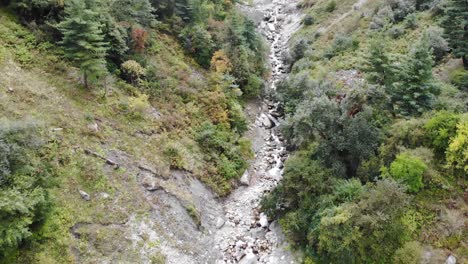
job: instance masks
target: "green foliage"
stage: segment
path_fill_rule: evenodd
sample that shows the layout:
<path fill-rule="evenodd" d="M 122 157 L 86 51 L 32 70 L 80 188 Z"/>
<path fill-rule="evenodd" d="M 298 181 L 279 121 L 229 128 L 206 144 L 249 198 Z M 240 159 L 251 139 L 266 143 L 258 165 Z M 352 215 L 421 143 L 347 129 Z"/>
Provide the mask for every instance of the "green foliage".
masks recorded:
<path fill-rule="evenodd" d="M 431 147 L 433 148 L 435 152 L 439 157 L 443 157 L 449 145 L 450 139 L 456 135 L 457 125 L 460 120 L 460 116 L 457 114 L 445 111 L 437 112 L 434 117 L 429 120 L 425 125 L 424 128 Z"/>
<path fill-rule="evenodd" d="M 399 154 L 394 162 L 390 166 L 389 172 L 393 178 L 399 181 L 408 186 L 408 191 L 414 193 L 420 190 L 424 186 L 423 181 L 423 175 L 427 169 L 427 165 L 423 161 L 418 158 L 411 156 L 407 154 Z"/>
<path fill-rule="evenodd" d="M 445 30 L 446 38 L 448 41 L 453 54 L 457 57 L 463 59 L 465 69 L 468 69 L 468 45 L 465 43 L 468 43 L 468 29 L 467 25 L 466 18 L 468 14 L 468 6 L 465 0 L 450 0 L 444 14 L 443 20 L 441 25 Z"/>
<path fill-rule="evenodd" d="M 354 50 L 358 48 L 359 44 L 359 42 L 355 39 L 349 36 L 343 35 L 339 35 L 337 36 L 336 36 L 331 47 L 325 51 L 324 57 L 330 59 L 346 51 L 351 49 Z"/>
<path fill-rule="evenodd" d="M 265 61 L 266 48 L 260 36 L 256 33 L 254 24 L 237 13 L 233 13 L 227 22 L 227 27 L 225 35 L 225 42 L 224 49 L 230 60 L 232 65 L 232 70 L 231 74 L 235 77 L 237 82 L 244 93 L 246 97 L 258 95 L 260 93 L 263 86 L 262 77 L 266 74 Z"/>
<path fill-rule="evenodd" d="M 123 63 L 122 62 L 121 68 L 123 76 L 133 85 L 137 85 L 141 82 L 141 78 L 146 75 L 146 70 L 137 62 L 133 60 L 129 60 Z"/>
<path fill-rule="evenodd" d="M 247 150 L 245 141 L 235 136 L 234 133 L 219 125 L 217 126 L 210 123 L 205 123 L 196 130 L 196 139 L 205 153 L 205 160 L 215 168 L 210 175 L 205 175 L 211 179 L 206 179 L 207 182 L 217 184 L 215 185 L 210 185 L 221 195 L 226 195 L 230 190 L 230 182 L 240 177 L 247 167 L 247 161 L 245 161 L 251 157 L 251 151 Z"/>
<path fill-rule="evenodd" d="M 303 24 L 306 26 L 309 26 L 314 24 L 314 17 L 311 15 L 309 14 L 305 16 L 303 20 Z"/>
<path fill-rule="evenodd" d="M 432 108 L 434 98 L 439 92 L 439 88 L 434 82 L 432 74 L 432 70 L 433 60 L 427 34 L 425 34 L 421 40 L 413 46 L 409 54 L 407 61 L 400 65 L 392 84 L 387 86 L 387 90 L 391 97 L 395 112 L 405 116 L 414 115 L 420 115 L 425 111 Z"/>
<path fill-rule="evenodd" d="M 372 82 L 377 84 L 384 85 L 391 83 L 392 69 L 391 63 L 385 42 L 385 38 L 377 37 L 372 39 L 368 53 L 366 66 L 365 69 L 368 79 Z"/>
<path fill-rule="evenodd" d="M 306 96 L 304 101 L 299 104 L 294 115 L 287 119 L 283 130 L 290 143 L 295 146 L 299 146 L 312 140 L 319 142 L 319 154 L 324 161 L 326 165 L 334 169 L 336 173 L 343 175 L 354 176 L 361 161 L 368 158 L 373 155 L 380 141 L 380 131 L 371 121 L 372 109 L 364 105 L 366 98 L 364 92 L 365 87 L 353 87 L 343 99 L 337 92 L 322 90 L 317 92 L 325 94 Z M 327 91 L 330 95 L 326 96 Z"/>
<path fill-rule="evenodd" d="M 105 71 L 105 58 L 109 43 L 104 42 L 104 35 L 102 30 L 103 24 L 100 14 L 103 10 L 100 1 L 85 0 L 85 1 L 72 0 L 68 2 L 65 8 L 66 18 L 58 26 L 63 35 L 63 39 L 61 43 L 64 47 L 66 57 L 76 62 L 79 66 L 84 75 L 85 86 L 88 88 L 88 78 L 95 80 L 101 77 Z"/>
<path fill-rule="evenodd" d="M 468 70 L 463 69 L 459 69 L 452 72 L 450 78 L 451 76 L 451 81 L 453 84 L 454 85 L 461 90 L 466 91 L 468 91 Z"/>
<path fill-rule="evenodd" d="M 337 5 L 335 1 L 333 0 L 329 2 L 328 2 L 325 8 L 326 13 L 327 12 L 331 12 L 330 13 L 334 11 L 336 9 L 336 5 Z"/>
<path fill-rule="evenodd" d="M 461 175 L 465 174 L 465 178 L 468 171 L 468 123 L 465 119 L 457 125 L 457 132 L 451 141 L 447 150 L 447 159 L 448 165 L 452 168 L 461 172 Z"/>
<path fill-rule="evenodd" d="M 426 32 L 428 36 L 429 42 L 434 54 L 435 60 L 437 62 L 441 61 L 442 59 L 447 53 L 449 49 L 448 42 L 444 39 L 443 34 L 443 28 L 433 26 L 428 28 Z"/>
<path fill-rule="evenodd" d="M 210 66 L 211 59 L 215 50 L 214 49 L 214 44 L 212 40 L 211 36 L 208 31 L 205 30 L 203 26 L 199 25 L 194 26 L 185 28 L 181 33 L 181 37 L 185 43 L 185 47 L 195 58 L 200 65 L 206 68 Z"/>
<path fill-rule="evenodd" d="M 339 206 L 330 208 L 324 211 L 320 223 L 318 241 L 318 247 L 324 262 L 329 263 L 391 263 L 393 253 L 407 240 L 408 232 L 406 228 L 401 222 L 401 218 L 405 211 L 409 203 L 409 197 L 404 192 L 404 188 L 400 187 L 396 182 L 388 180 L 377 181 L 376 185 L 370 184 L 365 189 L 355 201 L 343 204 Z"/>
<path fill-rule="evenodd" d="M 41 161 L 40 152 L 41 145 L 36 136 L 36 132 L 33 124 L 16 123 L 4 122 L 0 129 L 0 247 L 0 260 L 7 257 L 17 249 L 20 244 L 32 236 L 34 231 L 34 227 L 44 221 L 51 205 L 48 189 L 51 185 L 52 170 L 45 160 Z"/>
<path fill-rule="evenodd" d="M 407 242 L 404 246 L 396 251 L 394 257 L 394 263 L 397 264 L 417 264 L 421 263 L 421 259 L 423 252 L 423 248 L 419 242 L 415 241 L 410 241 L 412 242 Z"/>
<path fill-rule="evenodd" d="M 111 13 L 115 20 L 119 22 L 123 22 L 132 24 L 135 23 L 147 27 L 154 25 L 155 21 L 154 10 L 149 0 L 114 0 L 110 9 Z"/>

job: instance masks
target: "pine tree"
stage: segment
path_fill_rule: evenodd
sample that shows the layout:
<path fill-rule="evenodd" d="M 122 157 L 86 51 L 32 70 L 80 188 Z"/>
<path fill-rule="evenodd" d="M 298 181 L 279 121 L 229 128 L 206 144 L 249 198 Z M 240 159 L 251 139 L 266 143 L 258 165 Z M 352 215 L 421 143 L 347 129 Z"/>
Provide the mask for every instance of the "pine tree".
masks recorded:
<path fill-rule="evenodd" d="M 89 80 L 95 80 L 105 72 L 105 59 L 109 44 L 104 41 L 104 34 L 102 29 L 103 25 L 101 18 L 102 7 L 100 1 L 92 0 L 72 0 L 66 5 L 65 9 L 66 17 L 64 21 L 59 24 L 58 28 L 62 32 L 63 36 L 61 43 L 64 47 L 66 57 L 71 59 L 78 64 L 83 74 L 84 78 L 85 87 L 89 88 Z"/>
<path fill-rule="evenodd" d="M 368 79 L 373 83 L 384 85 L 388 84 L 391 80 L 392 74 L 390 60 L 389 55 L 386 49 L 386 43 L 383 38 L 379 37 L 372 41 L 369 50 L 369 54 L 367 58 L 366 72 L 368 73 Z"/>
<path fill-rule="evenodd" d="M 442 26 L 445 30 L 445 34 L 451 48 L 455 57 L 462 58 L 464 66 L 464 68 L 468 70 L 468 5 L 468 0 L 451 0 L 445 12 L 444 18 L 442 22 Z"/>
<path fill-rule="evenodd" d="M 434 63 L 432 56 L 432 50 L 430 46 L 427 34 L 425 34 L 418 43 L 413 46 L 407 60 L 399 66 L 395 81 L 386 87 L 392 99 L 396 111 L 405 116 L 414 115 L 419 115 L 432 107 L 435 95 L 439 94 L 439 89 L 434 82 L 432 72 L 432 66 Z"/>

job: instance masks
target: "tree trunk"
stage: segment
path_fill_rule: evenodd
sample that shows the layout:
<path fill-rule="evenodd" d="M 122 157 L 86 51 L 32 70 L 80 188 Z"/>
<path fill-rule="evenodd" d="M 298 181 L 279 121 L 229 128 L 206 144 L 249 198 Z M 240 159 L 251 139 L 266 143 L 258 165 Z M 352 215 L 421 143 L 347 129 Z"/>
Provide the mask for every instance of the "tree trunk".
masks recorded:
<path fill-rule="evenodd" d="M 468 59 L 466 55 L 463 55 L 462 57 L 463 65 L 465 70 L 468 70 Z"/>
<path fill-rule="evenodd" d="M 84 71 L 84 84 L 86 89 L 88 89 L 89 88 L 88 83 L 88 75 L 86 71 Z"/>

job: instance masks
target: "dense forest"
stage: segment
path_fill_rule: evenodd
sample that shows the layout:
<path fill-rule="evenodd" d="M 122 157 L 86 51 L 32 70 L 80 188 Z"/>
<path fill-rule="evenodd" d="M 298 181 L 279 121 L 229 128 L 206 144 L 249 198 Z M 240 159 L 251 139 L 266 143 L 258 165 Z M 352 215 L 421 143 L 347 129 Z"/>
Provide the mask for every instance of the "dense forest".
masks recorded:
<path fill-rule="evenodd" d="M 468 115 L 468 75 L 466 58 L 468 50 L 468 2 L 461 0 L 439 1 L 391 1 L 348 1 L 303 1 L 302 6 L 306 12 L 302 29 L 293 40 L 291 51 L 283 56 L 291 63 L 290 75 L 279 85 L 277 97 L 283 104 L 287 118 L 282 129 L 293 153 L 286 163 L 283 182 L 262 204 L 272 218 L 278 218 L 288 238 L 307 255 L 306 263 L 443 263 L 451 253 L 464 263 L 467 255 L 466 202 L 466 182 L 468 171 L 468 143 L 467 139 Z M 332 21 L 347 7 L 349 11 L 335 27 Z"/>
<path fill-rule="evenodd" d="M 297 6 L 304 15 L 301 28 L 290 41 L 290 50 L 281 55 L 290 68 L 274 94 L 263 94 L 269 75 L 268 46 L 256 30 L 257 25 L 238 10 L 236 0 L 0 0 L 0 209 L 0 263 L 166 263 L 167 246 L 160 241 L 176 244 L 190 253 L 196 242 L 182 244 L 174 233 L 155 239 L 141 231 L 143 224 L 132 224 L 156 211 L 163 215 L 165 211 L 149 203 L 148 195 L 141 195 L 141 188 L 150 193 L 162 189 L 176 198 L 202 237 L 204 216 L 191 191 L 170 180 L 180 173 L 186 173 L 204 183 L 218 200 L 231 194 L 254 157 L 251 141 L 244 136 L 251 125 L 244 108 L 249 101 L 267 95 L 280 103 L 283 118 L 280 127 L 289 151 L 282 180 L 274 190 L 263 198 L 261 208 L 271 220 L 277 220 L 293 250 L 299 252 L 304 263 L 426 263 L 466 263 L 468 254 L 466 237 L 468 154 L 468 3 L 464 0 L 370 0 L 366 1 L 302 0 Z M 155 221 L 151 229 L 162 232 L 171 224 Z M 144 175 L 159 175 L 157 187 L 153 178 Z"/>

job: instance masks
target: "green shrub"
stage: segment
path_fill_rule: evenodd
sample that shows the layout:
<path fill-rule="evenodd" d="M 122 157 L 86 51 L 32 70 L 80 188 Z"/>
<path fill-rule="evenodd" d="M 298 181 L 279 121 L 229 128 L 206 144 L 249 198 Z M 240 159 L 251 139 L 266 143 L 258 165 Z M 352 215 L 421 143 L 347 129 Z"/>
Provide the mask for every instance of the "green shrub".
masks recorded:
<path fill-rule="evenodd" d="M 451 75 L 451 82 L 458 88 L 465 91 L 468 91 L 468 70 L 462 69 L 457 69 L 459 70 L 455 70 Z"/>
<path fill-rule="evenodd" d="M 449 167 L 459 171 L 461 175 L 465 175 L 465 178 L 468 171 L 468 123 L 465 119 L 457 125 L 457 133 L 452 139 L 447 150 L 447 160 Z"/>
<path fill-rule="evenodd" d="M 427 122 L 424 127 L 429 144 L 434 150 L 439 157 L 443 157 L 449 145 L 451 138 L 455 136 L 457 128 L 457 124 L 460 120 L 460 116 L 454 113 L 446 111 L 442 111 L 437 113 Z"/>
<path fill-rule="evenodd" d="M 30 123 L 14 123 L 4 122 L 0 127 L 0 259 L 8 257 L 8 255 L 13 253 L 22 243 L 33 235 L 33 226 L 39 224 L 44 221 L 51 207 L 51 202 L 49 196 L 48 189 L 52 184 L 51 178 L 53 174 L 53 170 L 44 157 L 41 157 L 41 143 L 37 137 L 35 125 Z"/>
<path fill-rule="evenodd" d="M 412 242 L 407 242 L 404 246 L 396 251 L 394 257 L 394 263 L 397 264 L 417 264 L 421 263 L 421 259 L 423 251 L 423 249 L 420 243 L 416 241 L 410 241 Z"/>
<path fill-rule="evenodd" d="M 346 51 L 350 50 L 354 50 L 358 48 L 359 44 L 358 40 L 346 35 L 340 35 L 336 36 L 331 47 L 325 51 L 324 56 L 326 58 L 330 59 Z"/>
<path fill-rule="evenodd" d="M 427 167 L 421 159 L 411 156 L 407 154 L 399 154 L 396 158 L 394 162 L 390 165 L 390 169 L 389 171 L 391 176 L 396 179 L 408 186 L 408 191 L 413 193 L 418 191 L 424 186 L 423 181 L 423 175 L 427 169 Z"/>
<path fill-rule="evenodd" d="M 303 22 L 303 23 L 305 26 L 309 26 L 313 24 L 314 24 L 315 19 L 314 18 L 312 15 L 308 14 L 304 17 Z"/>
<path fill-rule="evenodd" d="M 325 8 L 325 11 L 330 13 L 334 11 L 335 10 L 337 5 L 335 1 L 333 0 L 329 2 L 328 3 Z"/>
<path fill-rule="evenodd" d="M 388 30 L 388 34 L 389 34 L 391 38 L 396 39 L 403 35 L 405 33 L 405 29 L 401 26 L 400 25 L 396 25 L 394 26 Z"/>

